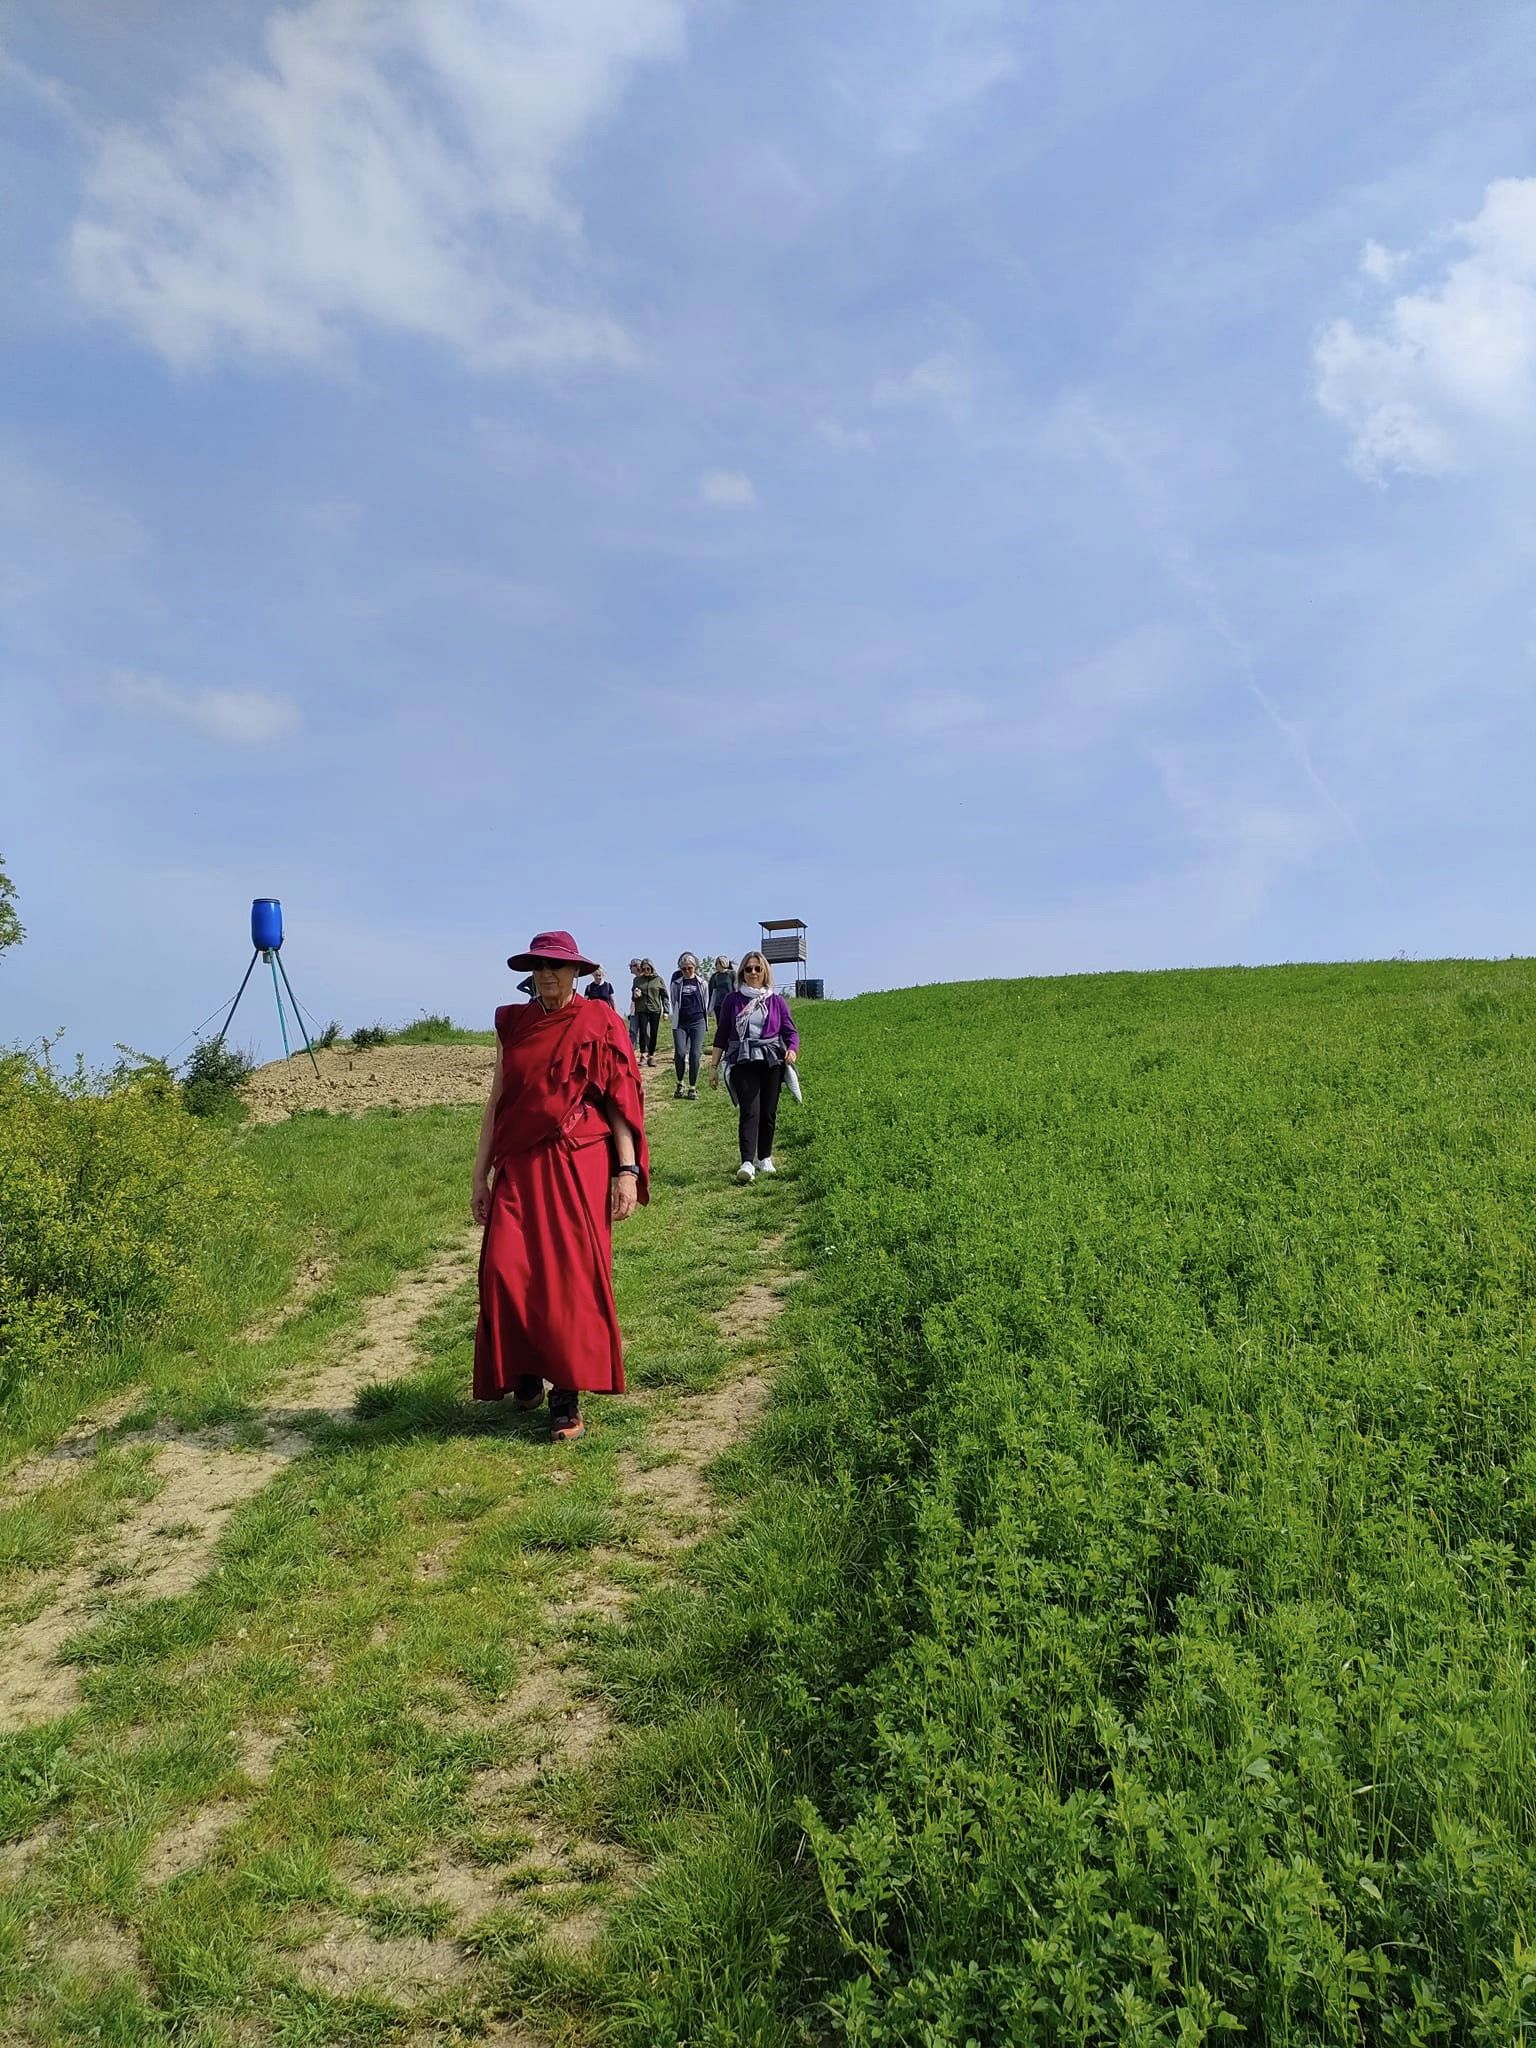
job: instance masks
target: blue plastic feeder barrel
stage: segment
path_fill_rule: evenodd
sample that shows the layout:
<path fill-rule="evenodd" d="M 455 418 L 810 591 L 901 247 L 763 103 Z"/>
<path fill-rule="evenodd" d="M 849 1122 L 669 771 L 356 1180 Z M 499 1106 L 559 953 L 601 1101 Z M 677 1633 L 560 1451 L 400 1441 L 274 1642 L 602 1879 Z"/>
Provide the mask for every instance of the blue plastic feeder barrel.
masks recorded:
<path fill-rule="evenodd" d="M 264 952 L 280 950 L 283 941 L 283 927 L 281 905 L 278 899 L 254 899 L 251 909 L 251 932 L 253 947 Z"/>

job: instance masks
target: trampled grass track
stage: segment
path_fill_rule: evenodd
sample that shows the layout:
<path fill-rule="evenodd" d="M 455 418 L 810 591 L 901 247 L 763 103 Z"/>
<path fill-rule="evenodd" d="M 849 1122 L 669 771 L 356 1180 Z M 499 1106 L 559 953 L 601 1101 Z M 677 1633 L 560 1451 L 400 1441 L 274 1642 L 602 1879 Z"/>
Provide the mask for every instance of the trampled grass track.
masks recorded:
<path fill-rule="evenodd" d="M 636 1401 L 589 1404 L 590 1438 L 570 1452 L 550 1449 L 540 1421 L 476 1408 L 467 1400 L 473 1293 L 449 1249 L 413 1278 L 435 1244 L 460 1246 L 476 1116 L 468 1110 L 301 1120 L 248 1138 L 280 1209 L 267 1257 L 299 1264 L 301 1284 L 282 1312 L 270 1270 L 244 1277 L 203 1331 L 178 1330 L 163 1351 L 103 1360 L 98 1386 L 139 1379 L 59 1460 L 38 1449 L 14 1474 L 0 1533 L 10 1620 L 0 1657 L 27 1669 L 0 1752 L 0 2038 L 21 2043 L 481 2041 L 503 2048 L 588 2036 L 595 1994 L 586 1950 L 633 1874 L 634 1858 L 597 1826 L 586 1768 L 615 1738 L 582 1654 L 652 1579 L 673 1574 L 716 1505 L 701 1472 L 761 1405 L 760 1357 L 790 1190 L 734 1188 L 725 1107 L 707 1100 L 657 1114 L 657 1204 L 626 1229 L 618 1274 Z M 39 1436 L 35 1402 L 20 1442 Z"/>

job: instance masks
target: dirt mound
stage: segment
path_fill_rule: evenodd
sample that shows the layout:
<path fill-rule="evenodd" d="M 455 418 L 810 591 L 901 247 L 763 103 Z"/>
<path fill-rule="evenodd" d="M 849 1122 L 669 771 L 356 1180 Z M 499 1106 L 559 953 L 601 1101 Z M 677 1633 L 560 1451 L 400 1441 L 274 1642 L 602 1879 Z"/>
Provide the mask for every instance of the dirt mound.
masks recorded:
<path fill-rule="evenodd" d="M 412 1109 L 434 1104 L 483 1103 L 487 1095 L 496 1051 L 494 1045 L 399 1045 L 358 1052 L 334 1049 L 317 1053 L 318 1078 L 307 1055 L 257 1068 L 242 1089 L 252 1123 L 278 1122 L 302 1110 L 321 1109 L 337 1113 L 355 1113 L 378 1107 Z"/>

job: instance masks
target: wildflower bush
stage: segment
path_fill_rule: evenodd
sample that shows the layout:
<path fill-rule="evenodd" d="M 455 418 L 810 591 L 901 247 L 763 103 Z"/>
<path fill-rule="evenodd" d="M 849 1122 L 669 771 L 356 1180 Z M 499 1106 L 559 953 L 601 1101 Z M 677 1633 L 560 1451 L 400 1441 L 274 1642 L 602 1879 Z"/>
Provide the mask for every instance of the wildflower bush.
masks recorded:
<path fill-rule="evenodd" d="M 777 1788 L 772 1820 L 742 1817 L 723 1770 L 700 1848 L 665 1876 L 629 1930 L 631 2038 L 935 2044 L 1508 2043 L 1536 2038 L 1536 1070 L 1530 962 L 1111 976 L 899 992 L 806 1015 L 806 1122 L 787 1124 L 816 1270 L 757 1461 L 755 1502 L 706 1570 L 712 1597 L 662 1609 L 626 1669 L 646 1713 L 725 1690 L 744 1729 L 731 1772 Z"/>
<path fill-rule="evenodd" d="M 0 1055 L 0 1405 L 9 1400 L 29 1377 L 52 1370 L 89 1339 L 146 1328 L 158 1318 L 194 1307 L 222 1248 L 232 1256 L 263 1225 L 264 1205 L 225 1135 L 190 1116 L 163 1067 L 126 1064 L 110 1077 L 60 1076 L 30 1054 Z"/>

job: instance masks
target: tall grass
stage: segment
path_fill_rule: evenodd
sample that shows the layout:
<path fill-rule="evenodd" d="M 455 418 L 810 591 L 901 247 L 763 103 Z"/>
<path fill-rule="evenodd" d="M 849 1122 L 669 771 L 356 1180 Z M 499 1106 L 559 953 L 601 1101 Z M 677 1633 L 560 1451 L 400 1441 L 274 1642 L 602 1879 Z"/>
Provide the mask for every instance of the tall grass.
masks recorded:
<path fill-rule="evenodd" d="M 1536 1067 L 1529 962 L 1098 977 L 904 992 L 808 1013 L 803 1174 L 817 1278 L 792 1332 L 799 1352 L 757 1451 L 745 1522 L 707 1556 L 703 1598 L 662 1600 L 612 1672 L 631 1713 L 670 1732 L 638 1743 L 611 1792 L 615 1820 L 668 1853 L 614 1948 L 613 2029 L 634 2042 L 1077 2043 L 1510 2043 L 1536 2033 L 1536 1789 L 1531 1662 L 1536 1646 L 1536 1391 L 1531 1220 L 1536 1211 Z"/>

